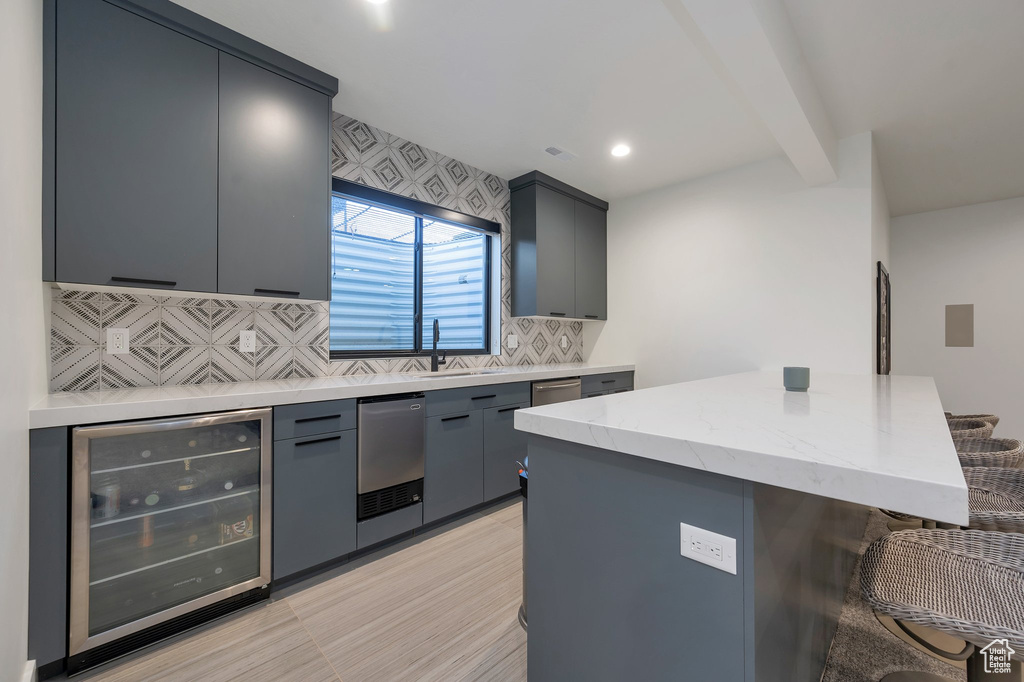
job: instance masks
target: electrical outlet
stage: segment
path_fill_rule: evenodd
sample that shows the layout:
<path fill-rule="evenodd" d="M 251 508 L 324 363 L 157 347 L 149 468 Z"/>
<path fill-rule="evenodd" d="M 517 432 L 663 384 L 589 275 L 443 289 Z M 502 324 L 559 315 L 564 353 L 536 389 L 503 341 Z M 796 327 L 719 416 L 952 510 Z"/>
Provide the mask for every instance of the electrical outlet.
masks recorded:
<path fill-rule="evenodd" d="M 518 346 L 518 339 L 517 335 L 513 334 L 509 334 L 507 337 L 507 347 L 511 350 L 515 350 Z"/>
<path fill-rule="evenodd" d="M 126 328 L 108 328 L 106 331 L 106 350 L 107 354 L 125 354 L 130 352 L 130 330 Z"/>
<path fill-rule="evenodd" d="M 256 335 L 255 330 L 241 330 L 239 336 L 239 352 L 248 353 L 256 353 Z"/>
<path fill-rule="evenodd" d="M 568 341 L 567 336 L 563 334 L 561 337 L 560 345 L 563 350 L 567 349 L 568 345 Z"/>
<path fill-rule="evenodd" d="M 683 523 L 680 523 L 680 552 L 682 556 L 708 565 L 728 573 L 736 575 L 736 539 Z"/>

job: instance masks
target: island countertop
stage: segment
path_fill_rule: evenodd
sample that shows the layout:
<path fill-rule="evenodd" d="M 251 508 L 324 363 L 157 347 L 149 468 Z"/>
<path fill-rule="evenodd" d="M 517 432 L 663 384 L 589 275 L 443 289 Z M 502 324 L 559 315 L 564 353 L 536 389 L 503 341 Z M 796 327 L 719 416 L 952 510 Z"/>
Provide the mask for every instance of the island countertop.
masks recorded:
<path fill-rule="evenodd" d="M 783 388 L 781 370 L 731 375 L 516 411 L 515 427 L 525 432 L 849 502 L 907 513 L 946 523 L 968 525 L 968 492 L 933 379 L 926 377 L 828 374 L 812 372 L 809 392 L 788 392 Z"/>

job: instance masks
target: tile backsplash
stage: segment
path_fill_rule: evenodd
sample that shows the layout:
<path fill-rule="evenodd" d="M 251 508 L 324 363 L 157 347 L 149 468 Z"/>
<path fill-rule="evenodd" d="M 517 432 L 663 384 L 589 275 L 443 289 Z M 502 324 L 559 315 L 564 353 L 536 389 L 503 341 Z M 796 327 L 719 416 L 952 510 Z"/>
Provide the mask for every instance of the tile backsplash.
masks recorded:
<path fill-rule="evenodd" d="M 50 392 L 95 390 L 164 385 L 219 383 L 304 377 L 425 371 L 430 363 L 427 358 L 377 359 L 330 362 L 328 356 L 329 319 L 327 303 L 265 303 L 242 298 L 203 298 L 86 291 L 66 287 L 54 288 L 50 320 Z M 509 190 L 507 181 L 343 115 L 334 114 L 332 129 L 332 171 L 335 176 L 499 222 L 502 227 L 501 355 L 449 357 L 448 369 L 582 361 L 582 322 L 512 318 L 510 312 Z M 104 351 L 106 328 L 129 328 L 131 352 L 115 356 Z M 240 353 L 237 347 L 240 330 L 256 330 L 257 353 Z M 519 346 L 513 351 L 506 347 L 507 334 L 517 334 Z M 560 346 L 562 335 L 567 336 L 567 349 Z"/>

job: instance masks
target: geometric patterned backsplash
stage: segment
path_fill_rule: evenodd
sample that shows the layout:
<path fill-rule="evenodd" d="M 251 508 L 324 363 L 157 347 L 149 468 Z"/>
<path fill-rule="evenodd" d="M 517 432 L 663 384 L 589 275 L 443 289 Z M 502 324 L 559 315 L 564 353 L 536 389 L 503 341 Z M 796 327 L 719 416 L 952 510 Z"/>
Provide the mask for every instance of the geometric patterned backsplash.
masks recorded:
<path fill-rule="evenodd" d="M 166 385 L 221 383 L 306 377 L 427 371 L 430 358 L 374 359 L 329 362 L 329 321 L 326 303 L 266 303 L 244 298 L 206 298 L 140 295 L 128 290 L 114 294 L 54 287 L 50 324 L 50 392 L 79 391 Z M 334 113 L 332 125 L 332 171 L 335 176 L 498 222 L 502 227 L 501 355 L 450 356 L 446 369 L 581 362 L 583 322 L 511 318 L 510 305 L 509 193 L 507 181 L 351 118 Z M 130 328 L 130 354 L 108 355 L 103 348 L 106 328 Z M 255 329 L 257 337 L 257 353 L 239 353 L 236 347 L 240 330 Z M 506 347 L 507 334 L 517 334 L 519 346 L 513 351 Z M 565 335 L 569 345 L 564 351 L 558 341 Z"/>

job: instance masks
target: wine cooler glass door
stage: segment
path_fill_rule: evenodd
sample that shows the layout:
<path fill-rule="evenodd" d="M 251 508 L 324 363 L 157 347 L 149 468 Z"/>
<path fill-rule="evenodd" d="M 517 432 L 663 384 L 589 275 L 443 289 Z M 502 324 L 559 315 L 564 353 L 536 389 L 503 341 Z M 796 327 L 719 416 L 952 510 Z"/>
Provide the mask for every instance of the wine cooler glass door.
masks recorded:
<path fill-rule="evenodd" d="M 74 429 L 73 442 L 72 580 L 70 650 L 72 655 L 269 582 L 269 555 L 270 409 L 221 414 L 182 420 L 167 420 Z"/>

